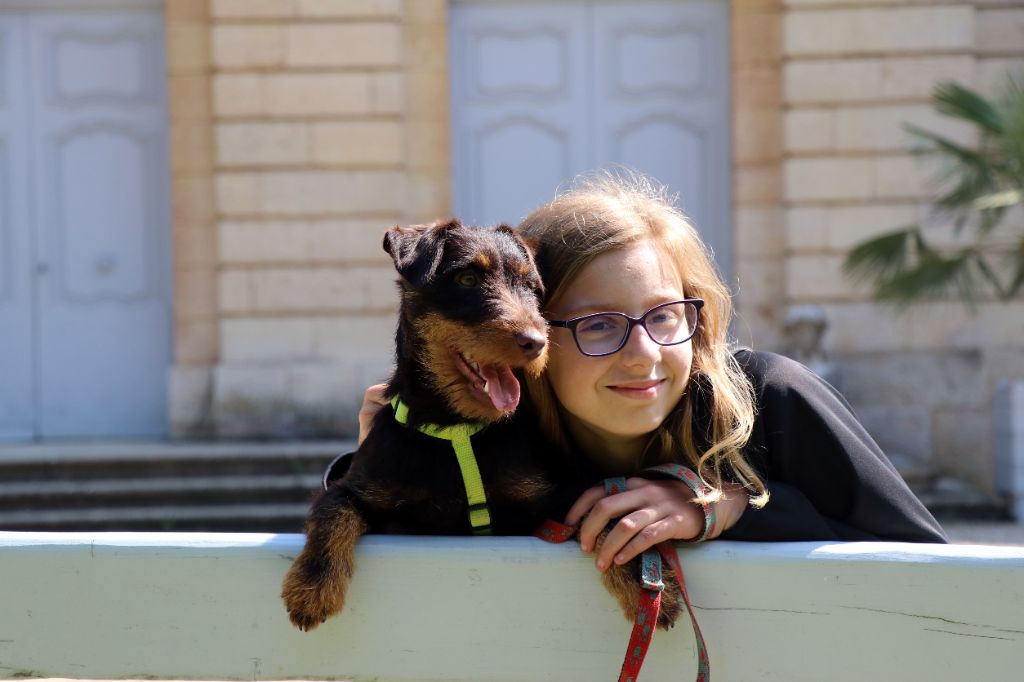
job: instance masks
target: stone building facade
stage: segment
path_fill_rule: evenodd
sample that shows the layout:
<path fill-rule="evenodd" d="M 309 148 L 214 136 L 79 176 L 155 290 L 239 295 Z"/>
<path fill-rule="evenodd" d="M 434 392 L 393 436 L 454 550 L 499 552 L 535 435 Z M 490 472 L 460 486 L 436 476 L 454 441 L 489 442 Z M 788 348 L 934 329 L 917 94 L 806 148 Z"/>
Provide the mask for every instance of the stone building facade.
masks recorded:
<path fill-rule="evenodd" d="M 174 264 L 174 363 L 170 373 L 170 427 L 173 437 L 310 436 L 352 431 L 363 388 L 388 374 L 397 297 L 390 262 L 380 248 L 382 231 L 391 225 L 428 221 L 450 213 L 448 2 L 435 0 L 172 0 L 165 3 L 172 180 Z M 928 169 L 908 154 L 904 120 L 963 139 L 969 134 L 933 114 L 928 98 L 935 83 L 950 78 L 989 92 L 1007 69 L 1024 65 L 1024 5 L 1018 0 L 731 0 L 730 11 L 733 272 L 738 283 L 738 337 L 758 349 L 784 350 L 783 322 L 791 305 L 815 304 L 824 309 L 830 324 L 824 343 L 846 394 L 883 447 L 928 459 L 941 468 L 990 488 L 992 450 L 991 399 L 997 380 L 1024 376 L 1024 302 L 982 304 L 973 318 L 959 303 L 929 303 L 900 316 L 873 303 L 841 274 L 841 258 L 858 239 L 919 219 L 927 219 Z"/>

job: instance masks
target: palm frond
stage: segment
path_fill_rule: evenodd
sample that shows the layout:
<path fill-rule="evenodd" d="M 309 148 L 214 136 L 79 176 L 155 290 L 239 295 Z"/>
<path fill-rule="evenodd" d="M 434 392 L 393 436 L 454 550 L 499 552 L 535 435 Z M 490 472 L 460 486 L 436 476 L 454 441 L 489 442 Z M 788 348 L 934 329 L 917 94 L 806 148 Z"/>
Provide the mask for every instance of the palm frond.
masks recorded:
<path fill-rule="evenodd" d="M 1005 121 L 1005 133 L 998 140 L 1002 156 L 1006 159 L 1006 173 L 1010 186 L 1024 187 L 1024 74 L 1019 78 L 1012 76 L 1008 77 L 1003 93 L 1002 103 L 1003 117 Z"/>
<path fill-rule="evenodd" d="M 914 235 L 920 235 L 920 228 L 914 224 L 879 236 L 859 244 L 849 252 L 844 262 L 843 269 L 850 276 L 858 281 L 886 279 L 903 270 L 911 257 L 914 245 L 918 243 Z"/>
<path fill-rule="evenodd" d="M 904 128 L 923 144 L 916 149 L 917 154 L 936 154 L 943 158 L 945 162 L 939 165 L 932 179 L 933 185 L 950 188 L 938 196 L 934 203 L 941 211 L 957 213 L 964 211 L 964 206 L 999 189 L 997 177 L 998 172 L 989 156 L 980 151 L 964 147 L 942 136 L 920 128 L 912 124 L 904 124 Z"/>
<path fill-rule="evenodd" d="M 993 270 L 984 257 L 979 254 L 975 254 L 975 263 L 984 278 L 989 284 L 999 298 L 1006 298 L 1006 288 L 995 271 Z"/>
<path fill-rule="evenodd" d="M 976 92 L 951 81 L 947 81 L 939 84 L 934 88 L 932 96 L 936 111 L 944 115 L 960 119 L 976 125 L 985 132 L 992 135 L 1000 135 L 1004 130 L 1004 123 L 1003 118 L 998 109 L 987 100 Z"/>
<path fill-rule="evenodd" d="M 878 281 L 875 291 L 876 298 L 881 301 L 895 304 L 901 308 L 919 299 L 949 298 L 957 294 L 970 302 L 976 299 L 979 287 L 970 270 L 970 259 L 968 254 L 961 253 L 951 257 L 946 257 L 936 254 L 926 257 L 885 279 Z"/>
<path fill-rule="evenodd" d="M 970 231 L 965 247 L 932 247 L 919 226 L 906 226 L 856 245 L 845 258 L 844 270 L 851 279 L 872 282 L 875 298 L 904 308 L 918 300 L 939 297 L 956 297 L 972 308 L 981 297 L 1012 298 L 1024 291 L 1024 232 L 1019 225 L 1009 226 L 1015 240 L 1011 246 L 989 243 L 988 238 L 1002 225 L 1015 207 L 1024 206 L 1024 71 L 1017 77 L 1010 76 L 999 97 L 989 99 L 966 87 L 946 81 L 933 90 L 933 106 L 941 114 L 973 125 L 980 135 L 971 147 L 912 124 L 903 124 L 914 140 L 911 152 L 934 159 L 932 207 L 950 220 L 955 235 Z"/>
<path fill-rule="evenodd" d="M 1019 204 L 1024 204 L 1024 190 L 1020 189 L 1015 189 L 987 194 L 977 198 L 970 204 L 970 208 L 977 210 L 985 210 L 999 208 L 1007 208 Z"/>
<path fill-rule="evenodd" d="M 921 145 L 913 150 L 917 153 L 922 154 L 940 153 L 951 157 L 956 162 L 978 167 L 988 167 L 992 161 L 983 152 L 963 146 L 941 135 L 929 131 L 911 123 L 904 123 L 902 128 L 916 137 Z"/>
<path fill-rule="evenodd" d="M 1009 254 L 1009 261 L 1008 266 L 1011 271 L 1011 278 L 1006 290 L 1006 294 L 1004 298 L 1008 299 L 1016 296 L 1021 290 L 1024 285 L 1024 237 L 1019 241 L 1017 249 Z"/>

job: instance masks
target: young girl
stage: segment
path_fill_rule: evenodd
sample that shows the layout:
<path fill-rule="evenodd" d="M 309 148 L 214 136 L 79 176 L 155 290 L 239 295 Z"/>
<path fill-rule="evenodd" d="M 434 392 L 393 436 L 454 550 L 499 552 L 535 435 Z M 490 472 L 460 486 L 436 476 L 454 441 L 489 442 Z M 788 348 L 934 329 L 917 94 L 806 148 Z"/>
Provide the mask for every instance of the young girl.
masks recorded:
<path fill-rule="evenodd" d="M 627 491 L 608 496 L 600 484 L 586 491 L 569 511 L 566 522 L 583 521 L 579 537 L 583 551 L 594 552 L 598 535 L 610 521 L 619 517 L 595 556 L 598 569 L 625 562 L 661 541 L 693 539 L 703 532 L 704 514 L 690 488 L 681 482 L 631 476 L 647 466 L 667 462 L 687 465 L 715 490 L 703 500 L 714 505 L 718 521 L 709 538 L 740 540 L 889 540 L 946 543 L 942 528 L 915 497 L 834 388 L 796 362 L 772 353 L 730 349 L 726 338 L 732 309 L 729 295 L 695 229 L 663 193 L 645 180 L 602 177 L 580 184 L 529 215 L 518 228 L 523 237 L 539 245 L 538 266 L 548 294 L 543 307 L 551 325 L 548 368 L 539 379 L 527 381 L 527 393 L 545 434 L 597 484 L 602 477 L 627 476 Z M 360 416 L 362 436 L 379 402 L 380 387 L 370 387 Z"/>

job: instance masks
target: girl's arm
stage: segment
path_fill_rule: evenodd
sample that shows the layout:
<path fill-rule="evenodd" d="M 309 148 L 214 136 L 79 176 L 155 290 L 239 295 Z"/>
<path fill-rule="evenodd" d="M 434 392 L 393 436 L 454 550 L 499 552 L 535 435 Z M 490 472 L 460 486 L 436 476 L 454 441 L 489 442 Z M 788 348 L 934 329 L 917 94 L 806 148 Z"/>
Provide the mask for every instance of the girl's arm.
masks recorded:
<path fill-rule="evenodd" d="M 768 541 L 773 540 L 885 540 L 946 543 L 947 539 L 940 525 L 919 501 L 852 412 L 847 402 L 833 387 L 793 360 L 774 354 L 743 351 L 736 356 L 753 381 L 758 398 L 758 416 L 748 455 L 763 476 L 771 497 L 764 509 L 748 508 L 735 525 L 722 534 L 723 539 Z"/>
<path fill-rule="evenodd" d="M 681 481 L 633 477 L 627 479 L 627 491 L 606 497 L 604 486 L 593 487 L 584 492 L 568 512 L 566 522 L 571 525 L 582 520 L 579 536 L 581 549 L 585 552 L 596 551 L 595 564 L 603 572 L 613 563 L 620 564 L 629 561 L 650 547 L 667 540 L 691 540 L 703 533 L 704 513 L 695 502 L 693 491 Z M 725 485 L 723 489 L 723 498 L 714 504 L 717 518 L 715 529 L 707 538 L 712 539 L 737 522 L 747 507 L 747 494 L 740 485 Z M 617 519 L 598 548 L 598 538 L 611 521 Z"/>

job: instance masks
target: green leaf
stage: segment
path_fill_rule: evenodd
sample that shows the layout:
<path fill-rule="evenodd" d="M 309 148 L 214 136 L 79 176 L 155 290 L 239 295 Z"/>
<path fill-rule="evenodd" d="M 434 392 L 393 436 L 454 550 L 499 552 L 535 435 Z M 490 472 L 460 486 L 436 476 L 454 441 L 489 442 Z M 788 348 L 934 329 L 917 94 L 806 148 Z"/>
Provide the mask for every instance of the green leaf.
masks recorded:
<path fill-rule="evenodd" d="M 917 138 L 926 146 L 915 150 L 919 153 L 943 153 L 951 157 L 957 162 L 980 168 L 986 168 L 990 167 L 990 161 L 983 152 L 965 147 L 938 134 L 930 132 L 911 123 L 904 123 L 903 128 Z"/>
<path fill-rule="evenodd" d="M 918 263 L 879 282 L 875 292 L 878 299 L 904 306 L 916 300 L 923 299 L 949 297 L 956 291 L 969 300 L 973 300 L 977 287 L 969 272 L 969 258 L 965 253 L 948 258 L 936 255 L 922 259 Z"/>
<path fill-rule="evenodd" d="M 978 132 L 977 141 L 968 145 L 908 123 L 903 126 L 914 138 L 913 152 L 924 156 L 931 162 L 933 190 L 930 202 L 966 247 L 933 247 L 918 226 L 904 227 L 857 244 L 849 253 L 843 267 L 849 277 L 872 282 L 876 298 L 905 306 L 921 298 L 956 297 L 973 307 L 981 297 L 993 294 L 1004 300 L 1024 292 L 1024 226 L 1017 221 L 1007 225 L 1007 219 L 1017 215 L 1017 207 L 1024 207 L 1024 71 L 1010 77 L 998 97 L 988 98 L 964 86 L 945 81 L 933 91 L 933 105 L 940 114 L 971 124 Z M 988 237 L 997 233 L 1011 236 L 1011 247 L 988 243 Z"/>
<path fill-rule="evenodd" d="M 1021 291 L 1022 285 L 1024 285 L 1024 239 L 1021 239 L 1014 254 L 1010 255 L 1012 259 L 1009 265 L 1011 271 L 1015 270 L 1012 275 L 1011 280 L 1006 290 L 1006 299 L 1014 297 Z"/>
<path fill-rule="evenodd" d="M 1017 189 L 987 194 L 976 199 L 971 203 L 971 207 L 977 210 L 984 210 L 996 208 L 1005 208 L 1024 203 L 1024 191 Z"/>
<path fill-rule="evenodd" d="M 987 100 L 976 92 L 951 81 L 947 81 L 939 84 L 934 88 L 932 97 L 937 111 L 942 114 L 951 117 L 958 118 L 976 125 L 984 131 L 993 135 L 1000 135 L 1004 129 L 1004 121 L 999 111 Z"/>
<path fill-rule="evenodd" d="M 999 298 L 1006 298 L 1006 290 L 1003 286 L 1001 281 L 998 276 L 983 257 L 976 254 L 975 261 L 979 270 L 994 290 Z"/>
<path fill-rule="evenodd" d="M 911 247 L 920 237 L 920 228 L 915 225 L 903 227 L 895 231 L 881 235 L 860 244 L 850 251 L 845 260 L 843 267 L 847 275 L 858 281 L 873 279 L 887 278 L 900 271 L 906 266 L 911 253 Z"/>

